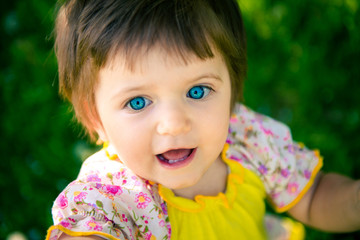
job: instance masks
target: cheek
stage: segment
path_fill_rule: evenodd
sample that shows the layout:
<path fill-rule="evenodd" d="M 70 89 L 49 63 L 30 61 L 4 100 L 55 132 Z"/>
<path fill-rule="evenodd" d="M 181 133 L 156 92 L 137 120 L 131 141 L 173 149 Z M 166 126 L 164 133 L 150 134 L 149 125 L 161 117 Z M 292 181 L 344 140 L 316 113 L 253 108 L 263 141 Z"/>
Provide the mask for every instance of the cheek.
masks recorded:
<path fill-rule="evenodd" d="M 221 106 L 218 106 L 218 113 L 216 116 L 216 120 L 217 122 L 215 126 L 214 126 L 216 130 L 217 128 L 219 132 L 218 133 L 220 139 L 221 137 L 223 142 L 224 141 L 225 143 L 226 138 L 227 138 L 230 120 L 230 98 L 228 98 L 227 97 Z"/>
<path fill-rule="evenodd" d="M 228 134 L 229 124 L 229 117 L 225 112 L 224 115 L 220 118 L 217 119 L 217 123 L 213 125 L 213 129 L 216 129 L 216 133 L 219 139 L 219 141 L 224 141 L 224 143 L 226 139 Z"/>
<path fill-rule="evenodd" d="M 149 151 L 149 148 L 151 140 L 151 135 L 147 125 L 146 124 L 142 124 L 136 121 L 129 121 L 117 121 L 115 125 L 114 123 L 112 128 L 108 130 L 110 137 L 110 141 L 116 148 L 118 153 L 122 153 L 120 154 L 123 155 L 118 157 L 127 158 L 133 158 L 140 155 L 145 152 Z"/>
<path fill-rule="evenodd" d="M 220 106 L 214 109 L 212 109 L 212 114 L 208 116 L 210 117 L 204 119 L 200 122 L 198 126 L 202 128 L 205 139 L 209 139 L 207 141 L 215 142 L 213 143 L 216 144 L 220 144 L 225 143 L 226 138 L 228 134 L 229 123 L 230 115 L 228 107 L 226 105 L 224 106 Z"/>

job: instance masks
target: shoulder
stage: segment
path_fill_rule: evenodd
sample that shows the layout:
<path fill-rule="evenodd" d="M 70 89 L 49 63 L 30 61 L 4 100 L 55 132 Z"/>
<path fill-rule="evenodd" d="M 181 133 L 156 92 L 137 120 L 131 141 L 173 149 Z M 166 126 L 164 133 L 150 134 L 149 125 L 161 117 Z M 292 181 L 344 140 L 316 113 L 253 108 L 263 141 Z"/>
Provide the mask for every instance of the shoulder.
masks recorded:
<path fill-rule="evenodd" d="M 168 234 L 167 224 L 167 217 L 164 213 L 162 200 L 158 194 L 156 185 L 151 185 L 146 181 L 138 177 L 122 164 L 118 159 L 110 160 L 107 153 L 103 149 L 92 156 L 85 161 L 82 167 L 78 178 L 67 186 L 56 199 L 52 210 L 55 228 L 60 229 L 66 228 L 65 232 L 70 235 L 73 232 L 82 232 L 87 233 L 95 231 L 97 235 L 109 234 L 118 238 L 131 239 L 132 236 L 158 236 L 162 238 Z"/>
<path fill-rule="evenodd" d="M 94 154 L 87 159 L 83 163 L 76 181 L 81 183 L 94 184 L 98 183 L 103 184 L 108 184 L 132 188 L 131 184 L 139 185 L 144 182 L 134 174 L 114 155 L 111 147 L 107 147 L 109 148 L 104 148 Z"/>
<path fill-rule="evenodd" d="M 261 138 L 264 136 L 273 137 L 273 138 L 281 140 L 281 137 L 286 140 L 290 137 L 290 130 L 287 125 L 272 118 L 254 111 L 248 107 L 242 104 L 237 104 L 234 109 L 233 113 L 230 119 L 230 132 L 233 137 L 244 137 L 248 139 Z"/>
<path fill-rule="evenodd" d="M 285 160 L 291 165 L 294 164 L 291 151 L 286 151 L 290 146 L 290 149 L 293 145 L 290 129 L 284 124 L 269 117 L 256 112 L 241 104 L 237 104 L 231 117 L 227 142 L 229 145 L 228 155 L 233 155 L 233 158 L 244 164 L 245 167 L 251 168 L 255 167 L 258 174 L 264 173 L 265 172 L 258 168 L 262 165 L 266 165 L 267 168 L 273 168 L 275 163 Z"/>
<path fill-rule="evenodd" d="M 262 181 L 269 197 L 274 204 L 277 210 L 284 211 L 291 207 L 295 200 L 298 201 L 298 197 L 303 195 L 311 185 L 315 177 L 322 165 L 322 159 L 318 151 L 306 148 L 303 144 L 293 141 L 289 127 L 282 123 L 269 117 L 258 113 L 243 105 L 239 104 L 235 107 L 234 113 L 230 120 L 230 128 L 227 142 L 229 146 L 226 155 L 229 159 L 236 160 L 246 168 L 254 172 Z"/>

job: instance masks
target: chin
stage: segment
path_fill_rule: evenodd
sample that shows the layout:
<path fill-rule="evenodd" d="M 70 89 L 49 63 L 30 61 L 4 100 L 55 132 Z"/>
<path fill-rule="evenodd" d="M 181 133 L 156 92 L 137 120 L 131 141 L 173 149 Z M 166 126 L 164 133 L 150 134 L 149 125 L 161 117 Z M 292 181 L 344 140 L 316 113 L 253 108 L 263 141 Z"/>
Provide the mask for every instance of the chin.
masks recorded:
<path fill-rule="evenodd" d="M 169 182 L 164 183 L 166 184 L 161 184 L 164 186 L 170 189 L 175 190 L 180 190 L 193 187 L 194 186 L 198 183 L 199 179 L 186 179 L 186 182 L 175 182 L 173 183 Z"/>

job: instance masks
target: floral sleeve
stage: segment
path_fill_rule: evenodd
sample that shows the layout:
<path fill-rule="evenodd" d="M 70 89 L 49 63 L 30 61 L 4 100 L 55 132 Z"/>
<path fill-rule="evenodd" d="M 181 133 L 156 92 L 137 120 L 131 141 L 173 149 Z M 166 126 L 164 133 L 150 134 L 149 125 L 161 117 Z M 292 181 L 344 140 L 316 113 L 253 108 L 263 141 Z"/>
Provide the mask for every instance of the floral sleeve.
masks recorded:
<path fill-rule="evenodd" d="M 77 182 L 73 182 L 59 195 L 54 204 L 52 211 L 54 222 L 55 225 L 51 228 L 51 234 L 50 239 L 55 238 L 56 240 L 61 231 L 73 236 L 90 235 L 97 235 L 106 237 L 110 239 L 130 239 L 129 237 L 134 230 L 133 224 L 129 221 L 130 217 L 127 211 L 123 210 L 127 208 L 120 203 L 113 201 L 116 194 L 121 194 L 121 189 L 114 186 L 108 186 L 100 184 L 85 184 Z"/>
<path fill-rule="evenodd" d="M 227 141 L 230 146 L 227 155 L 230 158 L 238 161 L 245 167 L 255 172 L 263 181 L 269 200 L 278 212 L 282 212 L 286 211 L 295 205 L 302 197 L 312 185 L 314 180 L 322 165 L 322 158 L 317 150 L 309 150 L 303 144 L 294 142 L 292 139 L 290 130 L 287 126 L 273 119 L 257 113 L 242 105 L 237 105 L 230 122 L 229 136 Z"/>
<path fill-rule="evenodd" d="M 116 160 L 112 161 L 107 158 L 102 150 L 89 159 L 84 163 L 78 179 L 68 185 L 65 189 L 56 199 L 53 206 L 52 212 L 54 224 L 48 231 L 47 239 L 58 239 L 63 232 L 72 236 L 82 236 L 95 235 L 110 239 L 168 239 L 170 226 L 161 201 L 157 194 L 156 186 L 152 185 L 136 176 Z"/>

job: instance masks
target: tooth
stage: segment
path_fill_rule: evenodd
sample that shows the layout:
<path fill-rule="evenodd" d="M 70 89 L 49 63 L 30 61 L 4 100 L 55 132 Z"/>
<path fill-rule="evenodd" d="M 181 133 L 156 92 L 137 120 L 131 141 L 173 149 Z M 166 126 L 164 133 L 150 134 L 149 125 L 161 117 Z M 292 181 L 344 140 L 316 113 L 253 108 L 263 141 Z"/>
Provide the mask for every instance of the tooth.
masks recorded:
<path fill-rule="evenodd" d="M 168 160 L 168 163 L 172 164 L 177 162 L 185 160 L 187 157 L 182 157 L 184 158 L 173 160 Z"/>

